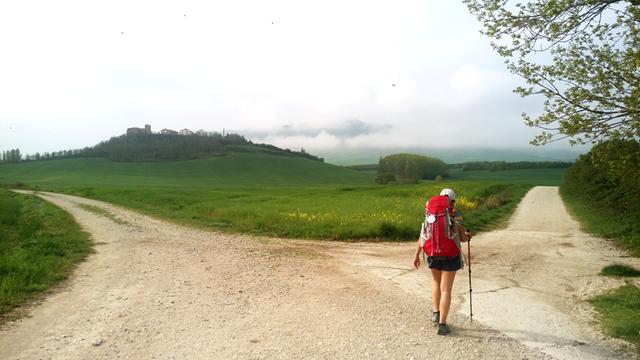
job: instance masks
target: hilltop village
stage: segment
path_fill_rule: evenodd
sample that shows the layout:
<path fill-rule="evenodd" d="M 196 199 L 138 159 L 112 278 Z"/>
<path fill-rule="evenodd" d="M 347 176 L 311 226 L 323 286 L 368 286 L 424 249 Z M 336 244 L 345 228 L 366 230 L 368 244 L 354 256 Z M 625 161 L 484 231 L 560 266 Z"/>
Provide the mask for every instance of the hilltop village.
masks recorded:
<path fill-rule="evenodd" d="M 209 133 L 201 129 L 195 132 L 189 129 L 185 128 L 178 131 L 170 129 L 164 129 L 160 130 L 160 134 L 177 135 L 192 135 L 207 136 Z M 126 134 L 127 135 L 152 134 L 153 134 L 152 130 L 150 125 L 146 124 L 144 128 L 132 127 L 127 129 Z"/>

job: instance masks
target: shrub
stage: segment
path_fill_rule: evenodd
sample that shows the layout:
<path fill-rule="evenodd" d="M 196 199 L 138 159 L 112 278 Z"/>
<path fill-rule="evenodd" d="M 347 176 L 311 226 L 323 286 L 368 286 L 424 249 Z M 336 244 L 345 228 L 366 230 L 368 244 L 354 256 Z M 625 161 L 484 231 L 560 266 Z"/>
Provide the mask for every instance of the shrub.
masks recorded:
<path fill-rule="evenodd" d="M 376 183 L 379 184 L 383 185 L 391 183 L 396 181 L 396 179 L 394 175 L 388 172 L 378 174 L 375 180 Z"/>
<path fill-rule="evenodd" d="M 498 207 L 504 204 L 507 200 L 505 195 L 501 194 L 496 194 L 498 195 L 490 195 L 484 202 L 482 206 L 486 209 L 493 209 Z"/>
<path fill-rule="evenodd" d="M 437 176 L 448 177 L 448 166 L 440 159 L 419 155 L 402 153 L 390 155 L 380 159 L 378 169 L 378 174 L 389 173 L 394 175 L 396 179 L 411 182 L 416 182 L 421 179 L 433 179 Z"/>

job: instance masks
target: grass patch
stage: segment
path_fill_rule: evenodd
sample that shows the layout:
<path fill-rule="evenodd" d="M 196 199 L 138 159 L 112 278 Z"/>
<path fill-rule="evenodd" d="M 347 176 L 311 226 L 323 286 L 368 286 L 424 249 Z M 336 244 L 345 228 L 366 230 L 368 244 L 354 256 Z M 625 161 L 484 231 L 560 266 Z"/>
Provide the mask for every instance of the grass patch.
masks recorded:
<path fill-rule="evenodd" d="M 117 217 L 108 211 L 104 209 L 97 206 L 85 204 L 79 204 L 78 206 L 81 208 L 85 210 L 93 213 L 107 218 L 118 224 L 125 225 L 130 225 L 128 222 Z"/>
<path fill-rule="evenodd" d="M 632 285 L 626 285 L 589 300 L 590 303 L 594 305 L 599 314 L 599 320 L 608 335 L 624 339 L 633 343 L 640 349 L 640 289 Z"/>
<path fill-rule="evenodd" d="M 419 226 L 424 216 L 424 204 L 429 197 L 439 193 L 444 186 L 454 188 L 459 195 L 458 207 L 465 215 L 465 225 L 475 232 L 491 229 L 504 223 L 531 185 L 506 185 L 496 186 L 491 182 L 466 182 L 443 183 L 428 182 L 393 186 L 287 187 L 276 187 L 256 189 L 214 189 L 210 190 L 161 188 L 94 188 L 66 189 L 67 193 L 90 197 L 131 208 L 152 215 L 189 225 L 232 232 L 237 232 L 286 237 L 339 240 L 415 240 L 419 233 Z"/>
<path fill-rule="evenodd" d="M 612 239 L 623 248 L 630 251 L 636 257 L 640 256 L 640 234 L 637 230 L 640 226 L 640 219 L 633 216 L 625 216 L 625 214 L 613 213 L 588 203 L 584 199 L 578 198 L 574 193 L 567 191 L 564 187 L 560 187 L 560 193 L 569 213 L 580 222 L 582 229 L 587 232 L 603 238 Z"/>
<path fill-rule="evenodd" d="M 62 210 L 34 196 L 21 195 L 0 188 L 0 319 L 6 319 L 11 310 L 34 298 L 52 285 L 66 279 L 76 265 L 92 252 L 92 244 L 87 233 L 82 232 L 71 216 Z"/>
<path fill-rule="evenodd" d="M 640 277 L 640 271 L 630 266 L 622 264 L 613 264 L 605 267 L 601 270 L 600 275 L 608 276 L 625 277 Z"/>

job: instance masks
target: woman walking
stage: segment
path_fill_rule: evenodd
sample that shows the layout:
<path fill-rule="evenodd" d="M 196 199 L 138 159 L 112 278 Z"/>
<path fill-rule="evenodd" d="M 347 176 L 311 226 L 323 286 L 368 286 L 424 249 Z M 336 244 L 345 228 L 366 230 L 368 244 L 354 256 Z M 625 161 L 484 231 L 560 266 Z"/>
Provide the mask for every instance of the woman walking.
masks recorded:
<path fill-rule="evenodd" d="M 460 251 L 460 241 L 470 241 L 470 236 L 461 225 L 455 221 L 455 192 L 450 189 L 443 189 L 439 196 L 432 197 L 427 203 L 425 222 L 421 232 L 413 262 L 415 269 L 420 268 L 420 252 L 424 251 L 427 255 L 427 263 L 432 275 L 432 294 L 433 314 L 432 321 L 438 328 L 437 335 L 445 335 L 452 332 L 446 322 L 450 307 L 452 287 L 457 271 L 463 267 Z"/>

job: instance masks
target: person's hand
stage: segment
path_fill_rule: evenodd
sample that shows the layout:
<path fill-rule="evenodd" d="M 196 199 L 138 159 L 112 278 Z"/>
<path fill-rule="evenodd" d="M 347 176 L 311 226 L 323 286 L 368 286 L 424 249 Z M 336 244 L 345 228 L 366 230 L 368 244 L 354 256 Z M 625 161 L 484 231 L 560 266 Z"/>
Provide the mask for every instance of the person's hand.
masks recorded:
<path fill-rule="evenodd" d="M 470 234 L 469 230 L 465 230 L 465 234 L 467 238 L 467 241 L 470 242 L 472 237 L 471 232 Z"/>
<path fill-rule="evenodd" d="M 413 265 L 415 269 L 419 269 L 420 265 L 420 259 L 419 255 L 414 256 Z"/>

